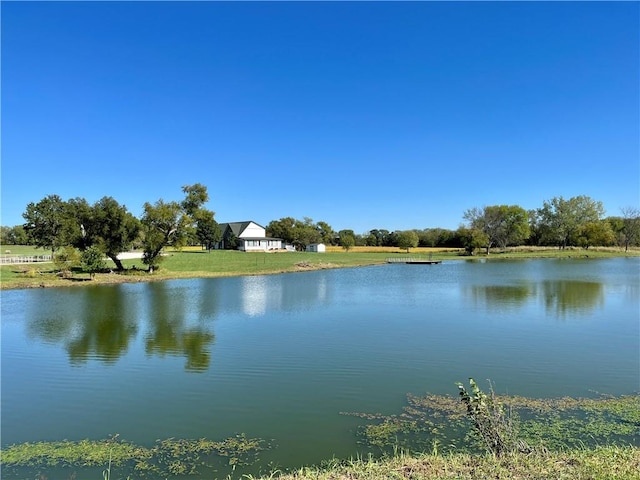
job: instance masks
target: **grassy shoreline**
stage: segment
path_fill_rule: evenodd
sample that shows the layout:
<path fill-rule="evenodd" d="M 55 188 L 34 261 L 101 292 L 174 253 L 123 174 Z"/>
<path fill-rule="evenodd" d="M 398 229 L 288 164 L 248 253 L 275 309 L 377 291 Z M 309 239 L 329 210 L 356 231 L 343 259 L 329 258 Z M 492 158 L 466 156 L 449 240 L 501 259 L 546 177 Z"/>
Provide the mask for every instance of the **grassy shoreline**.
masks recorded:
<path fill-rule="evenodd" d="M 488 479 L 521 480 L 640 480 L 640 448 L 632 446 L 599 446 L 591 449 L 582 448 L 559 451 L 540 450 L 529 453 L 514 453 L 498 457 L 488 454 L 453 453 L 443 455 L 436 453 L 401 453 L 380 458 L 373 457 L 341 460 L 335 458 L 316 465 L 283 470 L 275 469 L 269 472 L 255 475 L 238 473 L 214 478 L 257 480 L 382 480 L 392 479 L 403 480 L 484 480 Z M 109 463 L 108 471 L 115 476 L 122 474 L 122 465 Z M 126 478 L 154 478 L 153 472 L 142 471 Z M 211 477 L 193 472 L 180 472 L 195 479 Z M 83 449 L 82 457 L 96 460 L 88 447 Z M 178 473 L 174 473 L 162 478 L 170 478 Z M 102 459 L 106 467 L 108 459 Z M 183 466 L 188 469 L 189 463 Z M 37 468 L 33 471 L 43 471 Z M 36 477 L 43 478 L 42 474 Z"/>
<path fill-rule="evenodd" d="M 626 447 L 601 446 L 594 449 L 583 449 L 558 452 L 536 452 L 529 454 L 516 454 L 500 457 L 489 455 L 476 455 L 457 453 L 446 455 L 430 454 L 402 455 L 381 459 L 362 459 L 346 461 L 335 460 L 318 467 L 303 467 L 293 472 L 252 478 L 256 480 L 277 478 L 281 480 L 365 480 L 401 479 L 424 480 L 482 480 L 491 479 L 528 480 L 640 480 L 640 448 L 630 446 Z"/>
<path fill-rule="evenodd" d="M 19 289 L 49 287 L 65 287 L 154 281 L 178 279 L 275 274 L 337 268 L 372 266 L 385 264 L 390 257 L 418 257 L 444 261 L 463 260 L 469 261 L 478 260 L 491 261 L 505 259 L 551 258 L 585 258 L 640 257 L 640 249 L 636 248 L 625 252 L 617 248 L 565 249 L 534 247 L 522 247 L 493 252 L 488 256 L 480 252 L 474 256 L 463 256 L 459 249 L 415 248 L 408 252 L 391 247 L 356 247 L 347 252 L 338 247 L 330 247 L 326 253 L 288 252 L 249 253 L 236 251 L 203 251 L 196 247 L 176 251 L 168 250 L 159 269 L 149 274 L 139 258 L 124 260 L 125 272 L 98 273 L 92 280 L 87 273 L 77 272 L 66 278 L 59 276 L 53 263 L 10 264 L 0 266 L 0 289 Z M 14 249 L 12 254 L 43 254 L 42 250 Z M 109 268 L 115 268 L 110 260 Z"/>
<path fill-rule="evenodd" d="M 374 480 L 381 479 L 444 480 L 484 480 L 488 479 L 533 480 L 568 479 L 575 480 L 640 480 L 640 447 L 612 447 L 606 446 L 593 449 L 572 450 L 563 452 L 537 452 L 529 454 L 517 454 L 500 457 L 489 455 L 474 455 L 458 453 L 447 455 L 428 454 L 400 455 L 383 459 L 363 459 L 344 461 L 335 460 L 317 467 L 303 467 L 293 472 L 273 476 L 253 477 L 253 480 L 276 478 L 283 480 L 352 480 L 361 479 Z"/>

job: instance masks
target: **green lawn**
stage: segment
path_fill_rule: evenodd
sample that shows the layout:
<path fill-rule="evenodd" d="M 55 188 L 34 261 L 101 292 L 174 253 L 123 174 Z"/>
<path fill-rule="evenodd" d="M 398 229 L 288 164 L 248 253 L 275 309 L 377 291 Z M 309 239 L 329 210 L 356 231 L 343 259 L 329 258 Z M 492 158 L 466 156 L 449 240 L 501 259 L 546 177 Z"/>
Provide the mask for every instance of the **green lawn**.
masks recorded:
<path fill-rule="evenodd" d="M 310 270 L 314 269 L 358 266 L 384 263 L 389 254 L 379 253 L 365 253 L 361 254 L 341 252 L 321 254 L 292 252 L 270 253 L 248 253 L 237 251 L 170 251 L 165 254 L 159 268 L 152 274 L 145 272 L 146 268 L 141 259 L 124 260 L 123 264 L 127 270 L 124 274 L 108 273 L 98 274 L 94 280 L 88 283 L 88 274 L 80 272 L 67 279 L 58 277 L 53 263 L 45 263 L 2 265 L 0 269 L 0 283 L 2 288 L 26 288 L 42 286 L 67 286 L 92 283 L 119 283 L 129 281 L 159 280 L 176 278 L 266 274 Z M 22 249 L 23 254 L 34 254 L 28 249 Z M 112 261 L 106 262 L 110 268 L 115 268 Z"/>
<path fill-rule="evenodd" d="M 31 255 L 50 255 L 52 251 L 27 245 L 0 245 L 0 257 L 14 256 Z"/>
<path fill-rule="evenodd" d="M 389 254 L 383 253 L 353 253 L 347 252 L 325 253 L 289 252 L 267 253 L 249 253 L 237 251 L 222 251 L 200 252 L 168 252 L 160 268 L 176 272 L 197 272 L 216 273 L 224 275 L 235 274 L 255 274 L 304 269 L 306 265 L 317 267 L 336 267 L 355 266 L 379 263 L 384 263 Z"/>
<path fill-rule="evenodd" d="M 413 256 L 425 258 L 429 255 L 434 260 L 491 259 L 554 257 L 554 258 L 630 256 L 640 256 L 640 248 L 625 252 L 616 248 L 580 249 L 535 248 L 521 247 L 502 252 L 494 250 L 488 258 L 481 252 L 473 257 L 460 256 L 459 251 L 440 251 L 419 249 L 408 254 L 399 250 L 382 252 L 356 248 L 348 252 L 343 250 L 320 253 L 293 252 L 259 253 L 219 250 L 208 252 L 195 248 L 186 249 L 182 251 L 167 251 L 159 269 L 150 274 L 145 271 L 146 267 L 140 259 L 123 260 L 123 264 L 127 270 L 124 274 L 110 273 L 97 274 L 94 280 L 89 281 L 89 274 L 78 271 L 69 278 L 62 278 L 58 276 L 53 263 L 18 264 L 0 266 L 0 288 L 23 288 L 78 285 L 85 284 L 133 282 L 179 278 L 269 274 L 331 268 L 337 268 L 384 264 L 388 258 Z M 0 246 L 2 252 L 11 249 L 11 255 L 41 255 L 50 253 L 31 246 Z M 115 268 L 112 262 L 107 261 L 109 268 Z"/>

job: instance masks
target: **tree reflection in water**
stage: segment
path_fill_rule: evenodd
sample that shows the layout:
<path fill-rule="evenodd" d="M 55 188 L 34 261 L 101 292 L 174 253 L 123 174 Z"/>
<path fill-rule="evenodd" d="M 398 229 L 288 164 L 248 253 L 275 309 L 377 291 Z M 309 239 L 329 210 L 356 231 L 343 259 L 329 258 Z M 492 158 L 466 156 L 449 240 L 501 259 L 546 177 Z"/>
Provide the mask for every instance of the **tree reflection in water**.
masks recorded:
<path fill-rule="evenodd" d="M 477 302 L 482 301 L 491 307 L 501 309 L 507 307 L 518 307 L 524 305 L 535 293 L 535 289 L 534 285 L 525 284 L 521 285 L 473 285 L 469 290 L 470 296 Z"/>
<path fill-rule="evenodd" d="M 137 332 L 138 328 L 135 322 L 127 315 L 123 295 L 118 288 L 95 289 L 87 288 L 85 294 L 85 313 L 79 327 L 80 333 L 68 342 L 67 349 L 72 363 L 84 363 L 90 358 L 97 358 L 107 363 L 114 363 L 127 352 L 130 342 Z"/>
<path fill-rule="evenodd" d="M 149 330 L 145 338 L 145 352 L 149 355 L 172 355 L 176 356 L 183 355 L 187 358 L 186 369 L 195 372 L 207 370 L 210 364 L 211 355 L 208 347 L 214 341 L 215 335 L 200 325 L 187 327 L 185 318 L 186 312 L 186 304 L 189 297 L 187 287 L 169 287 L 166 281 L 149 284 L 150 309 L 149 324 Z"/>
<path fill-rule="evenodd" d="M 63 344 L 72 364 L 79 365 L 95 359 L 111 365 L 128 352 L 138 333 L 146 320 L 145 350 L 148 355 L 167 356 L 184 356 L 187 360 L 185 368 L 189 371 L 204 371 L 209 368 L 211 359 L 210 346 L 216 336 L 203 325 L 189 325 L 185 318 L 192 299 L 189 295 L 189 288 L 180 286 L 168 286 L 166 281 L 139 286 L 145 291 L 139 296 L 128 286 L 89 287 L 80 290 L 44 292 L 44 299 L 30 312 L 28 329 L 31 336 L 43 339 L 48 344 Z M 200 311 L 195 317 L 210 318 L 215 314 L 217 298 L 214 291 L 208 289 L 199 302 Z"/>
<path fill-rule="evenodd" d="M 604 291 L 602 283 L 571 280 L 550 280 L 535 284 L 526 283 L 513 285 L 474 285 L 464 291 L 476 302 L 483 302 L 490 308 L 501 310 L 507 308 L 523 308 L 527 303 L 536 298 L 540 298 L 545 306 L 547 312 L 562 317 L 570 313 L 586 313 L 604 305 Z"/>
<path fill-rule="evenodd" d="M 595 282 L 564 280 L 551 280 L 542 282 L 542 297 L 545 303 L 545 307 L 549 313 L 554 312 L 559 316 L 563 316 L 569 313 L 586 313 L 596 308 L 604 306 L 604 291 L 601 283 Z"/>

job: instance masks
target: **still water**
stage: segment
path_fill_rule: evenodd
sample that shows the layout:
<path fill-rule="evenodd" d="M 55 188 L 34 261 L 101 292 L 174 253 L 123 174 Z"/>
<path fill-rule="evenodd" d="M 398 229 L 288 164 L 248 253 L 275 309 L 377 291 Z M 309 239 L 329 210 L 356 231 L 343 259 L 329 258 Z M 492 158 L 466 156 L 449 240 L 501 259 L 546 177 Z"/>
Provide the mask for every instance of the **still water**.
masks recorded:
<path fill-rule="evenodd" d="M 640 390 L 640 258 L 491 261 L 452 261 L 437 265 L 392 265 L 267 276 L 187 280 L 79 288 L 3 291 L 1 299 L 1 446 L 32 441 L 101 439 L 113 434 L 143 446 L 166 437 L 222 439 L 240 433 L 271 440 L 274 447 L 262 455 L 262 464 L 288 468 L 332 458 L 356 456 L 360 449 L 354 433 L 361 420 L 339 412 L 400 413 L 408 393 L 457 394 L 456 382 L 475 377 L 480 383 L 491 378 L 498 392 L 537 397 L 588 396 L 597 391 L 620 396 Z"/>

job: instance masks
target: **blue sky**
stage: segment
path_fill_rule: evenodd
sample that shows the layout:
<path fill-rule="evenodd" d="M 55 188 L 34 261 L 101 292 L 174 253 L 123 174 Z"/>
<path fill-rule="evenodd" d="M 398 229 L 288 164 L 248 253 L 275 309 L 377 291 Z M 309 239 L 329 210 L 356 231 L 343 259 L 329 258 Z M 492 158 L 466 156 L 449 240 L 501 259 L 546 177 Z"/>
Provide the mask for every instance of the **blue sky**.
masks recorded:
<path fill-rule="evenodd" d="M 26 205 L 54 193 L 65 199 L 82 197 L 91 202 L 110 195 L 139 216 L 145 201 L 182 199 L 181 186 L 198 182 L 207 186 L 218 222 L 250 220 L 263 224 L 287 216 L 326 221 L 336 230 L 350 228 L 361 234 L 371 229 L 457 228 L 467 208 L 513 203 L 529 210 L 556 196 L 586 195 L 603 202 L 608 215 L 620 215 L 620 208 L 640 205 L 640 57 L 639 2 L 113 2 L 2 2 L 2 104 L 1 225 L 20 225 Z"/>

